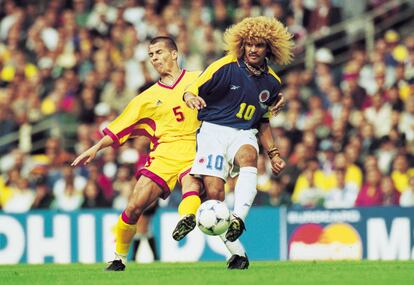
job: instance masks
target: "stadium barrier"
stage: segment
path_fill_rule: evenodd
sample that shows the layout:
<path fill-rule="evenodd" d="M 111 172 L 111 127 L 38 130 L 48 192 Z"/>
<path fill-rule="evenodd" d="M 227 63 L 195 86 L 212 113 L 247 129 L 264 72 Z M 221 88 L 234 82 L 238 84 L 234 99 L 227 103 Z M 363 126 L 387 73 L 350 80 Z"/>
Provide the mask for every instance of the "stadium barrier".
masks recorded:
<path fill-rule="evenodd" d="M 91 263 L 107 261 L 113 259 L 114 241 L 114 231 L 119 212 L 111 210 L 84 210 L 72 212 L 42 211 L 35 211 L 25 214 L 7 214 L 0 212 L 0 264 L 6 264 L 29 263 L 33 264 L 53 262 L 58 263 Z M 218 237 L 205 236 L 198 230 L 193 231 L 187 238 L 178 243 L 172 239 L 171 233 L 179 218 L 176 209 L 160 209 L 153 219 L 153 231 L 157 244 L 158 253 L 162 261 L 177 262 L 188 262 L 202 260 L 225 260 L 226 252 L 224 245 Z M 280 258 L 279 251 L 279 208 L 259 208 L 252 210 L 250 217 L 246 224 L 248 231 L 243 239 L 250 254 L 251 258 L 259 260 L 275 260 Z M 255 231 L 256 228 L 261 228 L 260 232 Z"/>
<path fill-rule="evenodd" d="M 241 238 L 251 260 L 325 260 L 346 259 L 401 260 L 414 259 L 413 238 L 414 208 L 385 207 L 381 208 L 361 208 L 337 210 L 288 210 L 284 208 L 252 208 L 246 223 L 247 230 Z M 0 264 L 32 263 L 92 263 L 112 260 L 114 245 L 114 229 L 119 212 L 111 210 L 85 210 L 67 213 L 52 211 L 35 211 L 25 214 L 10 214 L 0 213 Z M 175 209 L 161 209 L 153 218 L 153 233 L 156 240 L 158 253 L 162 262 L 180 262 L 224 260 L 228 255 L 224 246 L 218 237 L 205 236 L 198 230 L 191 232 L 187 238 L 179 242 L 175 242 L 170 235 L 179 218 Z"/>

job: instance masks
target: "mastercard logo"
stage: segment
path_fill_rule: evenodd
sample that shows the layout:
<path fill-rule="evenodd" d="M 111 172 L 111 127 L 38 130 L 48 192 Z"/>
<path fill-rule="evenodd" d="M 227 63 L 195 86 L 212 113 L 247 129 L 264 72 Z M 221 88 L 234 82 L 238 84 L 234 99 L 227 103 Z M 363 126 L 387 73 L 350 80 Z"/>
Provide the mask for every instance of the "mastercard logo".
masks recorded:
<path fill-rule="evenodd" d="M 358 260 L 362 259 L 362 243 L 359 234 L 351 225 L 344 223 L 339 223 L 335 224 L 331 224 L 324 227 L 318 224 L 307 224 L 299 226 L 292 234 L 289 241 L 289 259 L 294 260 Z"/>

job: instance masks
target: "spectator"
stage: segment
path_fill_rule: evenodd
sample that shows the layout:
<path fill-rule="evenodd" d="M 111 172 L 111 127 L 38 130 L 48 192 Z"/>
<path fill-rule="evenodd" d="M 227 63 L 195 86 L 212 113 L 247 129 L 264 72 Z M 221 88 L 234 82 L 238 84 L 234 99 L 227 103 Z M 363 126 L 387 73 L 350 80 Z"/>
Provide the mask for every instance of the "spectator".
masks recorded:
<path fill-rule="evenodd" d="M 359 166 L 358 166 L 349 159 L 344 153 L 339 153 L 335 155 L 334 166 L 334 170 L 339 169 L 344 169 L 345 171 L 345 184 L 348 184 L 355 185 L 351 187 L 355 187 L 359 192 L 360 187 L 362 186 L 363 174 Z M 334 184 L 338 185 L 339 180 L 338 182 L 335 178 L 335 180 Z"/>
<path fill-rule="evenodd" d="M 125 83 L 125 71 L 121 69 L 112 72 L 110 81 L 105 86 L 101 97 L 101 101 L 109 105 L 111 109 L 113 109 L 119 113 L 123 110 L 127 104 L 132 98 L 136 96 L 136 92 L 134 90 L 128 89 Z"/>
<path fill-rule="evenodd" d="M 298 184 L 298 179 L 304 169 L 306 168 L 308 159 L 310 154 L 308 153 L 303 143 L 297 143 L 292 154 L 290 155 L 286 169 L 281 173 L 283 182 L 286 186 L 289 193 L 293 194 L 297 184 Z M 298 186 L 299 189 L 303 186 Z"/>
<path fill-rule="evenodd" d="M 239 0 L 238 2 L 238 6 L 235 10 L 235 22 L 239 22 L 243 19 L 247 17 L 252 17 L 261 15 L 260 14 L 260 7 L 257 6 L 252 3 L 254 1 L 248 0 Z"/>
<path fill-rule="evenodd" d="M 93 180 L 89 180 L 87 183 L 83 192 L 84 195 L 83 199 L 82 208 L 101 208 L 106 207 L 111 204 L 107 202 L 103 194 L 103 192 L 101 188 L 97 183 L 97 182 Z"/>
<path fill-rule="evenodd" d="M 407 158 L 404 154 L 400 154 L 395 157 L 395 158 L 392 164 L 392 168 L 391 177 L 397 190 L 401 193 L 406 189 L 407 189 L 409 184 L 408 185 L 409 178 L 413 173 L 414 175 L 414 168 L 410 168 L 410 166 L 408 163 Z"/>
<path fill-rule="evenodd" d="M 284 206 L 288 207 L 291 206 L 291 201 L 289 193 L 284 188 L 283 184 L 278 177 L 272 176 L 271 179 L 271 185 L 269 191 L 267 192 L 268 196 L 268 197 L 267 201 L 262 205 L 267 205 L 277 207 Z"/>
<path fill-rule="evenodd" d="M 0 137 L 3 137 L 16 131 L 17 131 L 18 127 L 18 126 L 11 116 L 11 113 L 9 107 L 0 102 Z M 7 143 L 9 144 L 0 145 L 0 154 L 4 154 L 11 150 L 13 146 L 13 143 Z"/>
<path fill-rule="evenodd" d="M 337 186 L 329 190 L 327 194 L 323 205 L 327 208 L 350 208 L 354 206 L 359 190 L 358 186 L 352 182 L 346 182 L 346 167 L 336 167 L 334 171 L 336 180 Z"/>
<path fill-rule="evenodd" d="M 404 107 L 404 103 L 400 97 L 398 88 L 396 87 L 398 86 L 392 85 L 386 92 L 386 101 L 391 105 L 392 109 L 393 110 L 398 112 L 398 113 L 402 112 Z"/>
<path fill-rule="evenodd" d="M 95 116 L 94 109 L 97 103 L 97 97 L 94 89 L 92 88 L 83 88 L 80 95 L 80 102 L 79 119 L 81 123 L 90 124 L 94 123 L 95 121 Z"/>
<path fill-rule="evenodd" d="M 358 80 L 358 78 L 360 75 L 360 68 L 357 62 L 353 61 L 347 63 L 344 69 L 341 87 L 343 92 L 345 96 L 348 96 L 352 99 L 353 105 L 352 107 L 354 107 L 360 110 L 367 106 L 367 100 L 366 87 L 361 85 Z M 371 71 L 368 73 L 371 74 Z"/>
<path fill-rule="evenodd" d="M 391 163 L 396 155 L 397 155 L 397 149 L 396 147 L 388 136 L 383 136 L 379 142 L 379 146 L 376 152 L 376 156 L 378 159 L 378 163 L 380 171 L 384 174 L 388 174 L 391 170 Z"/>
<path fill-rule="evenodd" d="M 303 1 L 304 0 L 292 0 L 294 1 L 290 1 L 289 6 L 288 15 L 292 15 L 294 20 L 295 24 L 305 28 L 308 28 L 310 19 L 311 12 L 308 8 L 304 6 Z"/>
<path fill-rule="evenodd" d="M 313 9 L 310 15 L 308 30 L 312 33 L 316 33 L 320 35 L 326 34 L 328 28 L 340 22 L 341 20 L 341 12 L 339 8 L 333 6 L 330 0 L 318 0 L 315 9 Z"/>
<path fill-rule="evenodd" d="M 382 205 L 385 206 L 398 206 L 399 204 L 400 196 L 400 192 L 398 192 L 395 188 L 393 181 L 390 176 L 383 176 L 381 180 L 381 186 L 380 186 L 382 193 Z"/>
<path fill-rule="evenodd" d="M 84 28 L 86 25 L 89 15 L 89 13 L 87 9 L 86 2 L 85 0 L 74 0 L 73 2 L 73 6 L 75 17 L 76 24 L 80 27 Z"/>
<path fill-rule="evenodd" d="M 401 114 L 398 126 L 399 131 L 404 134 L 408 142 L 413 143 L 414 141 L 414 96 L 411 96 L 411 97 L 407 99 L 405 107 L 405 109 Z"/>
<path fill-rule="evenodd" d="M 378 142 L 376 138 L 374 133 L 374 129 L 373 125 L 367 122 L 362 122 L 359 131 L 360 132 L 361 148 L 360 152 L 361 160 L 365 160 L 365 159 L 368 155 L 372 154 L 375 149 L 376 149 Z"/>
<path fill-rule="evenodd" d="M 72 211 L 80 208 L 84 200 L 83 195 L 83 191 L 88 181 L 84 177 L 75 174 L 73 169 L 68 162 L 62 168 L 62 177 L 54 184 L 53 191 L 54 196 L 56 200 L 56 208 L 60 210 L 67 211 Z"/>
<path fill-rule="evenodd" d="M 118 167 L 117 158 L 118 152 L 116 151 L 112 148 L 108 148 L 104 150 L 102 158 L 102 164 L 101 168 L 103 173 L 107 178 L 112 179 L 114 178 L 116 173 L 117 173 Z"/>
<path fill-rule="evenodd" d="M 324 189 L 326 189 L 325 178 L 324 174 L 319 168 L 319 164 L 317 158 L 310 158 L 306 164 L 306 168 L 302 172 L 298 178 L 296 182 L 292 198 L 293 203 L 297 204 L 303 207 L 314 207 L 323 205 L 324 195 L 325 197 Z"/>
<path fill-rule="evenodd" d="M 405 207 L 409 207 L 414 206 L 414 175 L 411 175 L 409 178 L 409 184 L 407 188 L 401 194 L 399 202 L 400 206 Z"/>
<path fill-rule="evenodd" d="M 104 35 L 108 33 L 110 25 L 115 22 L 117 15 L 117 9 L 108 5 L 106 0 L 96 0 L 87 20 L 86 25 L 88 28 L 93 30 L 102 35 Z"/>
<path fill-rule="evenodd" d="M 10 213 L 23 213 L 29 211 L 34 200 L 34 195 L 33 191 L 29 187 L 29 181 L 25 178 L 21 177 L 15 169 L 10 171 L 10 176 L 9 187 L 11 187 L 11 193 L 12 191 L 11 197 L 4 202 L 2 207 L 5 212 Z"/>
<path fill-rule="evenodd" d="M 341 100 L 343 96 L 343 95 L 340 89 L 336 87 L 333 87 L 328 90 L 327 97 L 328 102 L 329 106 L 329 111 L 334 121 L 334 124 L 340 117 L 343 107 Z"/>
<path fill-rule="evenodd" d="M 289 160 L 291 153 L 291 142 L 288 138 L 284 136 L 280 136 L 278 140 L 278 149 L 279 147 L 281 157 L 287 161 L 287 165 L 282 173 L 278 177 L 280 181 L 285 192 L 290 196 L 293 191 L 296 180 L 300 173 L 302 165 L 293 165 Z M 303 164 L 302 160 L 300 164 Z"/>
<path fill-rule="evenodd" d="M 226 6 L 226 2 L 228 1 L 219 0 L 215 0 L 214 3 L 213 7 L 214 11 L 214 17 L 212 23 L 212 24 L 214 28 L 222 31 L 224 30 L 232 24 L 232 20 L 228 12 L 228 8 Z"/>
<path fill-rule="evenodd" d="M 128 200 L 133 190 L 133 184 L 131 183 L 127 184 L 125 184 L 121 186 L 117 186 L 119 187 L 118 193 L 119 193 L 114 199 L 112 205 L 113 208 L 118 210 L 121 211 L 127 206 Z"/>
<path fill-rule="evenodd" d="M 88 182 L 86 183 L 90 184 L 93 183 L 97 185 L 95 188 L 99 190 L 98 197 L 99 199 L 102 198 L 109 204 L 111 204 L 114 194 L 114 193 L 111 180 L 103 173 L 101 169 L 97 164 L 93 163 L 92 163 L 87 166 L 88 178 Z M 94 190 L 91 190 L 91 196 Z M 90 187 L 93 188 L 95 187 Z"/>
<path fill-rule="evenodd" d="M 118 169 L 116 176 L 113 182 L 113 186 L 116 197 L 117 196 L 121 194 L 122 189 L 129 187 L 131 187 L 132 176 L 131 173 L 131 168 L 126 165 L 121 165 Z"/>
<path fill-rule="evenodd" d="M 47 184 L 47 180 L 46 176 L 41 176 L 36 179 L 35 184 L 35 195 L 34 200 L 31 206 L 31 209 L 49 209 L 51 206 L 54 199 L 54 198 Z"/>
<path fill-rule="evenodd" d="M 359 207 L 378 206 L 382 204 L 383 197 L 383 193 L 381 187 L 381 173 L 378 168 L 372 168 L 366 171 L 366 179 L 359 193 L 355 202 L 355 206 Z"/>

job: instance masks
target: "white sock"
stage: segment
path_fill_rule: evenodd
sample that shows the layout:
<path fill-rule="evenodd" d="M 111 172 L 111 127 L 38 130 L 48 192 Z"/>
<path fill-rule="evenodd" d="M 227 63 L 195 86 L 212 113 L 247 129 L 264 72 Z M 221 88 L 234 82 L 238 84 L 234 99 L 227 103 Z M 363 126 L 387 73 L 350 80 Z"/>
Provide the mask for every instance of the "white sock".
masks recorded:
<path fill-rule="evenodd" d="M 257 193 L 257 188 L 256 190 L 257 182 L 257 167 L 241 167 L 238 179 L 236 183 L 234 192 L 235 194 L 235 202 L 234 209 L 233 213 L 244 221 L 252 205 L 254 200 Z"/>
<path fill-rule="evenodd" d="M 225 237 L 225 233 L 224 233 L 220 235 L 219 236 L 221 240 L 222 240 L 229 251 L 232 255 L 236 254 L 240 256 L 246 256 L 244 247 L 243 246 L 239 239 L 233 242 L 228 241 Z"/>

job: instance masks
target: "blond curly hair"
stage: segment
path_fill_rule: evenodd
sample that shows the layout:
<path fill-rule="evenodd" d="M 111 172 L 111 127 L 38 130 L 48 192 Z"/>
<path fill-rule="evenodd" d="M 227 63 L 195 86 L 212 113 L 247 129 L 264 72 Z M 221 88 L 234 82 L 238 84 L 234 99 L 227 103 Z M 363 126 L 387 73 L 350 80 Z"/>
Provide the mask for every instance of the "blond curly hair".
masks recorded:
<path fill-rule="evenodd" d="M 225 49 L 227 53 L 236 57 L 239 58 L 243 57 L 244 53 L 244 41 L 249 40 L 255 43 L 261 39 L 265 40 L 269 49 L 269 53 L 268 55 L 269 59 L 280 65 L 285 65 L 291 62 L 293 58 L 292 48 L 294 44 L 292 40 L 292 35 L 283 24 L 274 18 L 260 16 L 258 17 L 249 17 L 244 19 L 240 22 L 230 27 L 225 31 L 224 36 Z"/>

